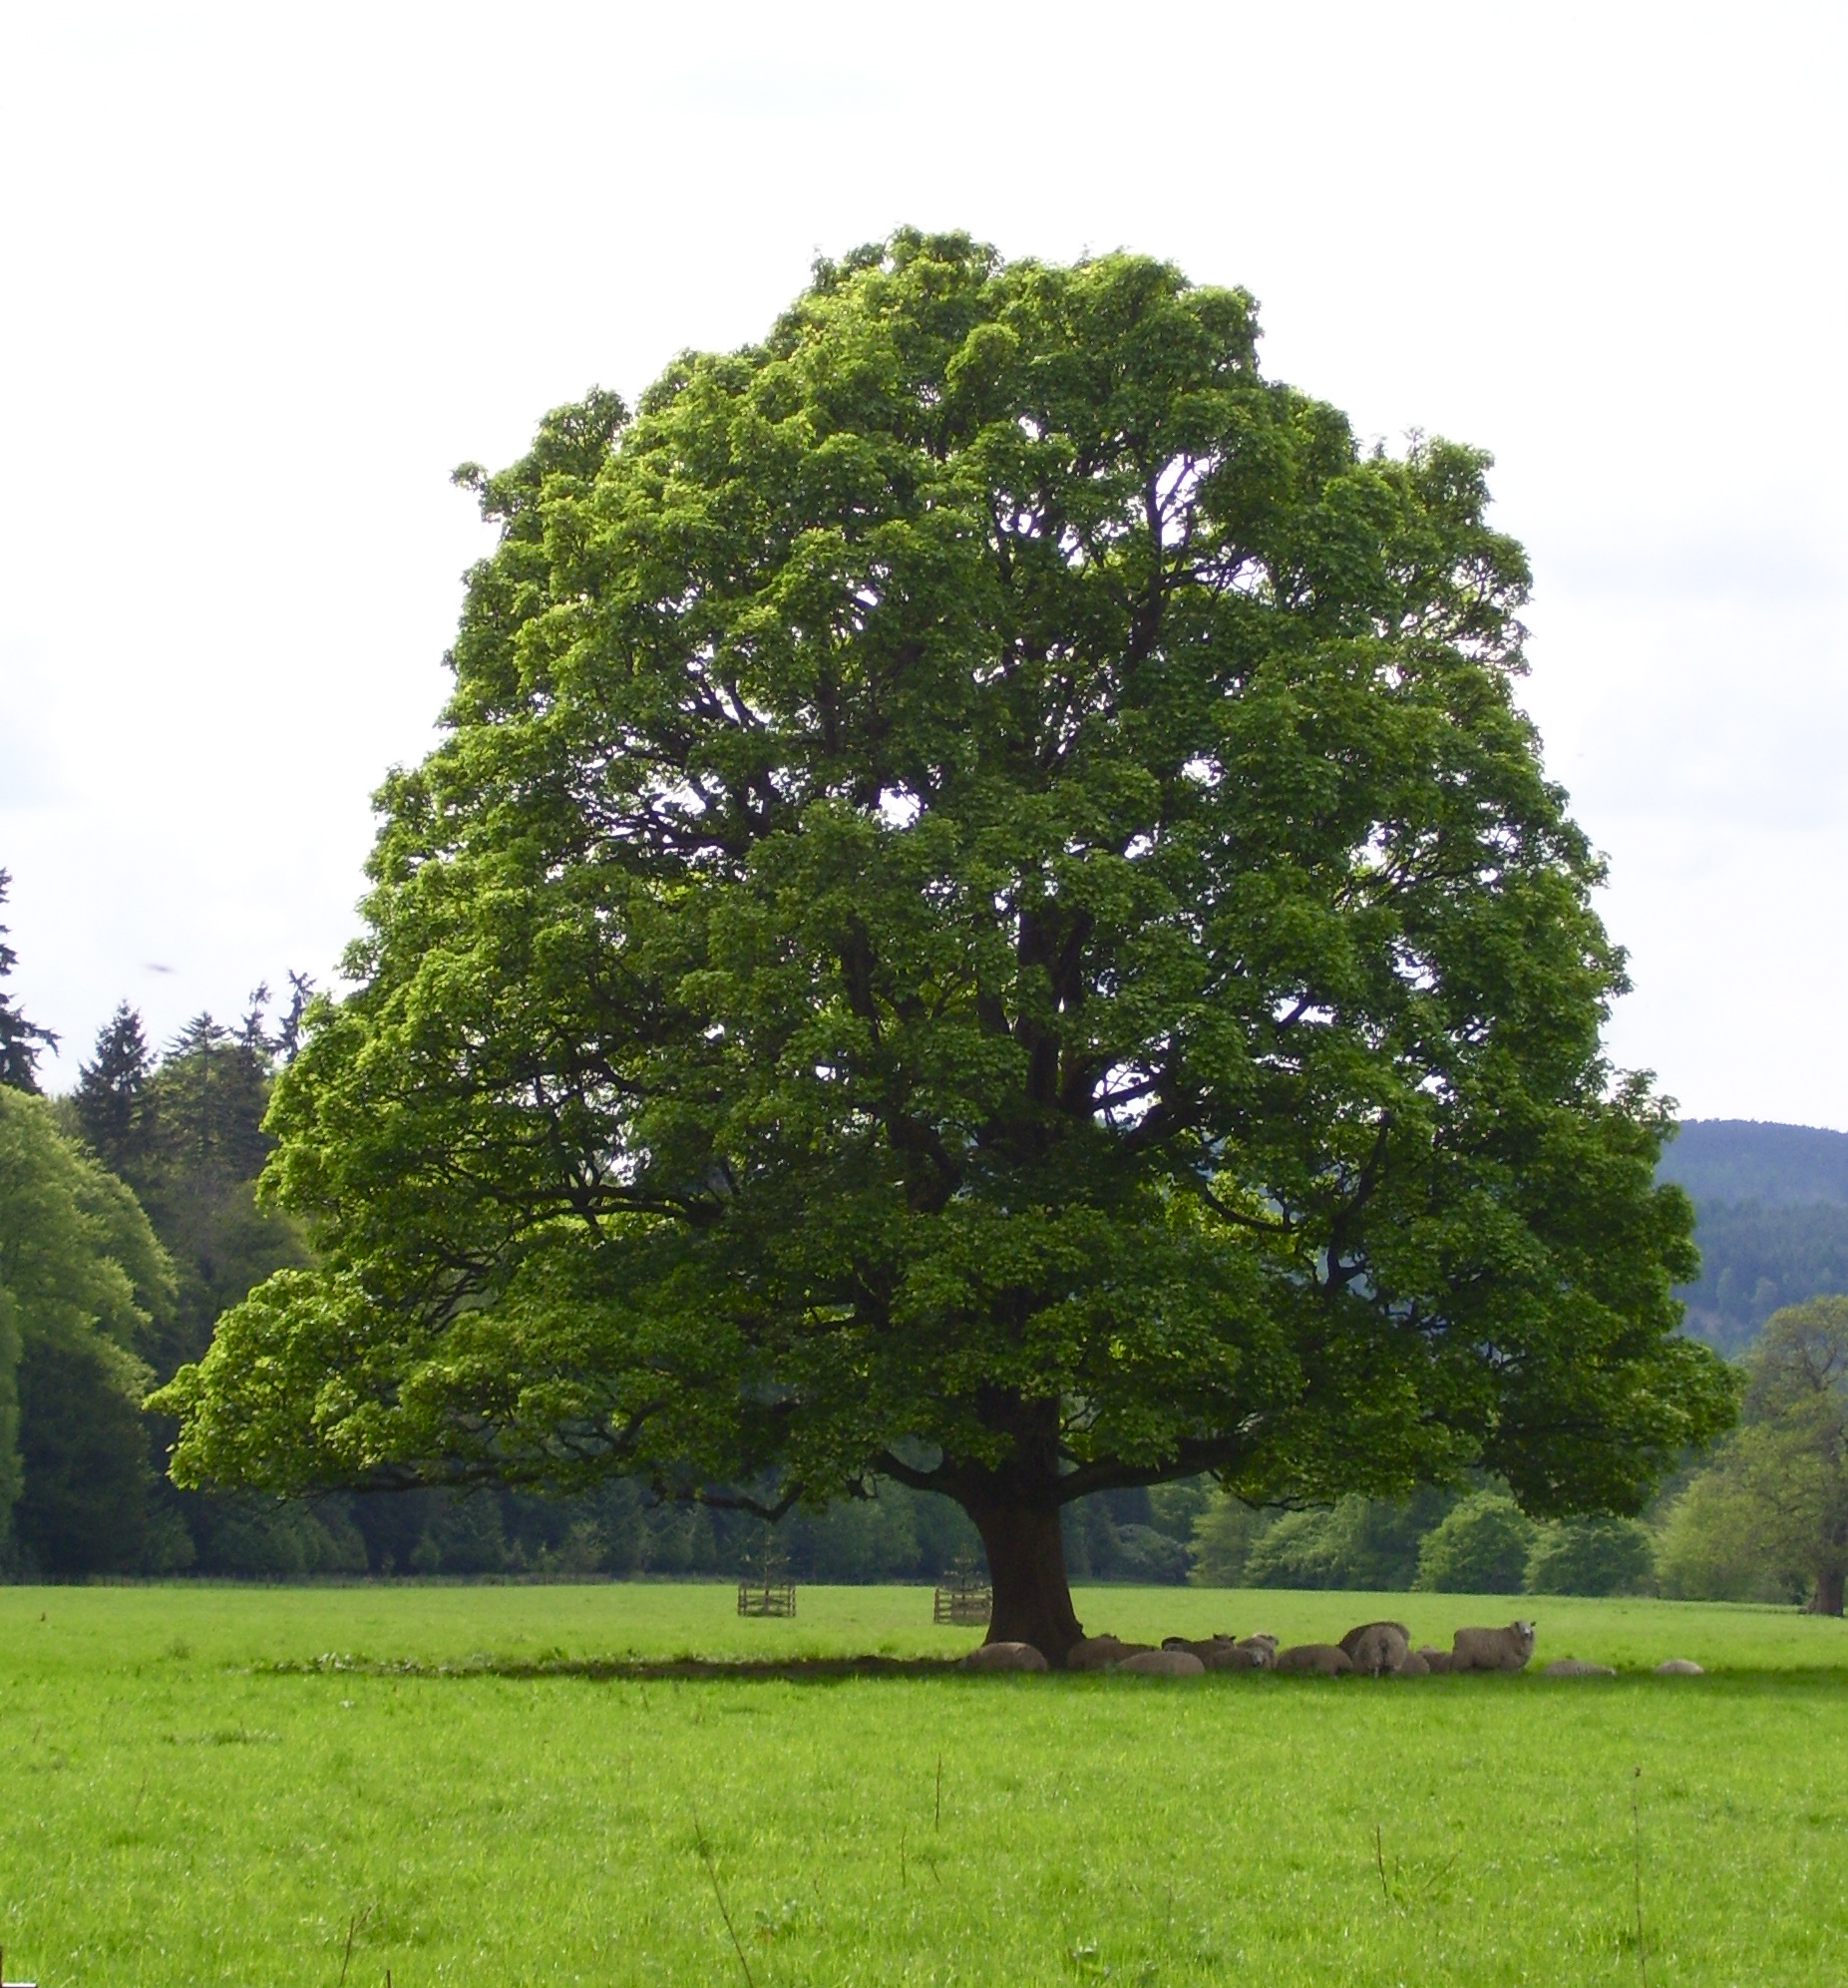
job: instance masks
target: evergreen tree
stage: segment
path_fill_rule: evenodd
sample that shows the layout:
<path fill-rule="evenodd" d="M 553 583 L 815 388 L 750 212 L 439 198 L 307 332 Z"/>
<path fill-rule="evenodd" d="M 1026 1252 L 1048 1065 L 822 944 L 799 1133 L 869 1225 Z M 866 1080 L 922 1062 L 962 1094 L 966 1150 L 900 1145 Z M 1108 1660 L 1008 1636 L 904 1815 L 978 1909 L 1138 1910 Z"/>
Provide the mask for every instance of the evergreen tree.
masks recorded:
<path fill-rule="evenodd" d="M 187 1022 L 163 1058 L 156 1083 L 157 1135 L 161 1164 L 212 1182 L 255 1180 L 271 1144 L 262 1131 L 270 1080 L 270 1054 L 259 1004 L 255 1005 L 233 1032 L 204 1011 Z M 252 1001 L 258 1003 L 267 991 L 258 988 Z"/>
<path fill-rule="evenodd" d="M 81 1064 L 73 1104 L 84 1134 L 95 1152 L 112 1171 L 125 1178 L 142 1170 L 149 1146 L 148 1088 L 154 1065 L 138 1011 L 124 999 L 98 1034 L 92 1060 Z"/>
<path fill-rule="evenodd" d="M 39 1056 L 44 1048 L 56 1049 L 57 1034 L 28 1021 L 4 990 L 0 990 L 0 1084 L 34 1094 L 39 1088 L 36 1072 Z M 0 982 L 12 973 L 17 957 L 15 951 L 5 943 L 6 926 L 0 925 Z M 9 873 L 0 868 L 0 904 L 4 904 L 11 881 Z"/>
<path fill-rule="evenodd" d="M 262 1129 L 268 1105 L 273 1050 L 262 1021 L 266 989 L 257 989 L 249 1011 L 234 1031 L 203 1011 L 184 1026 L 145 1086 L 145 1154 L 127 1169 L 177 1267 L 180 1292 L 173 1337 L 152 1356 L 162 1380 L 183 1362 L 198 1358 L 209 1343 L 217 1316 L 275 1269 L 305 1261 L 294 1230 L 287 1219 L 257 1207 L 253 1187 L 272 1143 Z"/>

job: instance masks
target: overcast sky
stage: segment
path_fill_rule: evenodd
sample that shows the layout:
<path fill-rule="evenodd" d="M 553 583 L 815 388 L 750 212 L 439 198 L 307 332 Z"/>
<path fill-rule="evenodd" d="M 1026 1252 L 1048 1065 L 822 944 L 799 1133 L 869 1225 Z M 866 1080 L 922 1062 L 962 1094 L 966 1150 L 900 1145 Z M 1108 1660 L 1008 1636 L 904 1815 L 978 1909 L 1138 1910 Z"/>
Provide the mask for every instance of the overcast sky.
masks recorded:
<path fill-rule="evenodd" d="M 62 1088 L 116 1000 L 130 997 L 162 1040 L 201 1006 L 231 1016 L 257 980 L 330 971 L 351 934 L 376 782 L 429 747 L 464 568 L 487 544 L 452 465 L 513 459 L 545 409 L 601 382 L 633 397 L 678 349 L 744 343 L 803 285 L 810 260 L 911 223 L 968 228 L 1009 253 L 1058 258 L 1127 245 L 1261 298 L 1266 369 L 1345 407 L 1364 436 L 1441 432 L 1494 450 L 1498 522 L 1528 544 L 1537 574 L 1528 704 L 1584 824 L 1613 865 L 1603 908 L 1636 979 L 1611 1030 L 1618 1059 L 1655 1069 L 1686 1113 L 1847 1125 L 1848 563 L 1844 558 L 1848 10 L 1839 5 L 1271 5 L 698 6 L 60 5 L 0 10 L 0 855 L 13 874 L 14 994 L 66 1042 L 48 1077 Z"/>

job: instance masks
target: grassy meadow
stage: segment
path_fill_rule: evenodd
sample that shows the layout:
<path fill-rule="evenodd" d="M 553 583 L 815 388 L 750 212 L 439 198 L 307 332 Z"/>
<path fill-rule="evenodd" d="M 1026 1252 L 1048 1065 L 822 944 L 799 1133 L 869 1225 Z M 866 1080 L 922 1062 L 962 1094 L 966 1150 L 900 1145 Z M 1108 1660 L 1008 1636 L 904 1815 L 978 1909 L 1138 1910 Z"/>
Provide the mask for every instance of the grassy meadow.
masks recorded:
<path fill-rule="evenodd" d="M 1565 1653 L 1618 1665 L 1615 1682 L 1469 1677 L 1381 1682 L 1220 1675 L 1186 1683 L 1113 1677 L 624 1678 L 573 1672 L 606 1659 L 956 1654 L 976 1635 L 930 1626 L 928 1589 L 804 1587 L 796 1621 L 739 1621 L 725 1585 L 0 1588 L 0 1934 L 7 1978 L 54 1988 L 215 1983 L 417 1988 L 426 1983 L 794 1984 L 1191 1982 L 1445 1984 L 1641 1982 L 1667 1984 L 1825 1981 L 1848 1977 L 1848 1627 L 1783 1611 L 1659 1602 L 1094 1589 L 1078 1596 L 1086 1626 L 1132 1636 L 1271 1628 L 1290 1642 L 1392 1614 L 1435 1642 L 1459 1622 L 1538 1616 L 1538 1665 Z M 1678 1654 L 1708 1666 L 1702 1679 L 1656 1679 L 1649 1666 Z"/>

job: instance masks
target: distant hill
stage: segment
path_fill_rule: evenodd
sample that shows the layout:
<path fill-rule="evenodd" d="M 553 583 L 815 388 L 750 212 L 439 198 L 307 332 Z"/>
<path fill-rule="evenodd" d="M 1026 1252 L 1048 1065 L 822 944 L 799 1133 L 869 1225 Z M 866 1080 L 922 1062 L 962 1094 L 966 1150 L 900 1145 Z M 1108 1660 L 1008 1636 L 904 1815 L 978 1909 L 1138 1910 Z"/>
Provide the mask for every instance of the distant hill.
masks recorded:
<path fill-rule="evenodd" d="M 1820 1294 L 1848 1292 L 1848 1132 L 1747 1120 L 1689 1120 L 1663 1153 L 1658 1177 L 1679 1181 L 1695 1204 L 1703 1275 L 1679 1293 L 1687 1305 L 1687 1329 L 1729 1355 L 1747 1347 L 1772 1311 Z"/>
<path fill-rule="evenodd" d="M 1782 1207 L 1825 1203 L 1848 1204 L 1848 1133 L 1813 1127 L 1748 1120 L 1687 1120 L 1664 1152 L 1658 1177 L 1679 1182 L 1695 1201 L 1750 1202 Z"/>

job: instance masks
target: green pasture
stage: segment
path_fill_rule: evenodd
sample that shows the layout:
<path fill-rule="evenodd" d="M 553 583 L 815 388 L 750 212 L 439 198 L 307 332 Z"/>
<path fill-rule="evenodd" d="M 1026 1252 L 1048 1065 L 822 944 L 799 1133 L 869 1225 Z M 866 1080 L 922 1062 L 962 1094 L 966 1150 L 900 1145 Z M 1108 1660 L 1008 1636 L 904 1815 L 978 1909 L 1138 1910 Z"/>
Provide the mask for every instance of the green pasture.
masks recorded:
<path fill-rule="evenodd" d="M 1459 1622 L 1539 1618 L 1537 1662 L 1568 1653 L 1618 1665 L 1614 1683 L 1471 1676 L 1371 1683 L 1222 1674 L 1187 1683 L 1114 1677 L 637 1678 L 576 1673 L 607 1659 L 956 1653 L 974 1633 L 931 1628 L 927 1588 L 804 1589 L 796 1621 L 740 1621 L 722 1584 L 548 1586 L 0 1589 L 0 1931 L 7 1979 L 113 1988 L 222 1984 L 547 1983 L 785 1984 L 1186 1982 L 1427 1984 L 1642 1982 L 1735 1984 L 1848 1978 L 1848 1628 L 1788 1612 L 1657 1602 L 1098 1589 L 1078 1597 L 1086 1626 L 1132 1636 L 1268 1628 L 1296 1641 L 1384 1613 L 1437 1641 Z M 1708 1666 L 1701 1680 L 1656 1679 L 1648 1667 L 1674 1654 Z M 1646 1952 L 1634 1940 L 1640 1877 Z"/>

